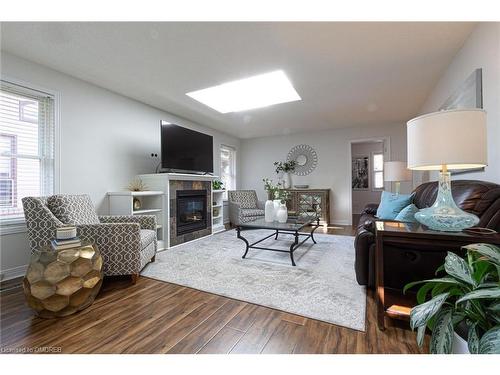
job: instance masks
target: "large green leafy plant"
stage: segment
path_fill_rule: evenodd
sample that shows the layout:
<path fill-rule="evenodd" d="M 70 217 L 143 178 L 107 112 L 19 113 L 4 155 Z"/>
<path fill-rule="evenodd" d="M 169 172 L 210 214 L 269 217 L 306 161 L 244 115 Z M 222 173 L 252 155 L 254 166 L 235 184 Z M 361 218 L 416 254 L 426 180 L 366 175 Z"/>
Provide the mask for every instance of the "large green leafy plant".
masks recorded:
<path fill-rule="evenodd" d="M 500 247 L 488 244 L 474 244 L 463 247 L 468 252 L 465 259 L 448 251 L 444 264 L 436 272 L 445 271 L 445 277 L 410 283 L 404 287 L 404 291 L 418 284 L 425 283 L 416 294 L 418 305 L 411 310 L 410 317 L 410 324 L 412 329 L 417 329 L 417 343 L 422 347 L 426 326 L 432 331 L 430 346 L 430 353 L 451 353 L 453 346 L 453 337 L 455 329 L 458 325 L 466 324 L 468 328 L 468 348 L 471 353 L 500 353 Z"/>

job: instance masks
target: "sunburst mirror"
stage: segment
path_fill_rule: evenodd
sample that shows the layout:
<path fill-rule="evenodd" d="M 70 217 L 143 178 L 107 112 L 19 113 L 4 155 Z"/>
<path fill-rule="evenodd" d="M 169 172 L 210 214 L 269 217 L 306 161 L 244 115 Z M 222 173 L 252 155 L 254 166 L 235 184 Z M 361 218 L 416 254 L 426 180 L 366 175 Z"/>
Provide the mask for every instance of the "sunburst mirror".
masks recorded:
<path fill-rule="evenodd" d="M 289 152 L 287 156 L 287 161 L 296 161 L 296 165 L 294 173 L 295 175 L 304 176 L 309 174 L 316 168 L 318 161 L 318 157 L 316 151 L 309 145 L 302 144 L 293 147 Z"/>

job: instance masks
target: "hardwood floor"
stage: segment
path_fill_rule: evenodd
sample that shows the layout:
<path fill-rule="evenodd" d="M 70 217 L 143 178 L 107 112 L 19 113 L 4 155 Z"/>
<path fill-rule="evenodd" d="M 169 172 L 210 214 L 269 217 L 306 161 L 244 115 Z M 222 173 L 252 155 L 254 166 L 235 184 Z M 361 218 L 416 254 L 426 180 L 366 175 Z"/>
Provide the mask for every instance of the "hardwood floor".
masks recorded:
<path fill-rule="evenodd" d="M 20 280 L 2 283 L 0 297 L 0 344 L 3 353 L 22 348 L 54 347 L 64 353 L 413 353 L 428 352 L 428 337 L 422 351 L 417 347 L 414 333 L 409 330 L 404 322 L 388 322 L 386 331 L 379 331 L 376 324 L 376 310 L 373 292 L 367 292 L 366 333 L 240 301 L 140 276 L 136 284 L 132 285 L 128 278 L 107 278 L 99 295 L 93 305 L 77 314 L 59 319 L 46 320 L 37 318 L 25 304 Z M 350 228 L 336 229 L 324 229 L 326 233 L 349 232 Z"/>

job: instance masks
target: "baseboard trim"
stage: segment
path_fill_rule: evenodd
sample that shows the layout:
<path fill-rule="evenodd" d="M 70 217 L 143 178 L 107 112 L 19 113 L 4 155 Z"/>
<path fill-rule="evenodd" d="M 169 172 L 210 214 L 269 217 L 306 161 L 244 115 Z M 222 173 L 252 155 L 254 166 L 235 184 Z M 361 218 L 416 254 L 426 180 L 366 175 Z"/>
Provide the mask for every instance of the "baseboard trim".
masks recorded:
<path fill-rule="evenodd" d="M 24 276 L 26 273 L 28 266 L 29 265 L 24 265 L 22 266 L 21 266 L 0 271 L 0 281 L 5 281 Z"/>

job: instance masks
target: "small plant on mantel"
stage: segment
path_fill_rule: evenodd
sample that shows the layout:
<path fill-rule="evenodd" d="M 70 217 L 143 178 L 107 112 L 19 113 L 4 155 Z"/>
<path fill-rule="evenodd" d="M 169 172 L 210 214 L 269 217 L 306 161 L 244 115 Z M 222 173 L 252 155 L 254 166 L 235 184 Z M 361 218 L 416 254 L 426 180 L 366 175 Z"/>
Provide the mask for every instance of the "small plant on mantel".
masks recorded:
<path fill-rule="evenodd" d="M 430 346 L 430 353 L 452 353 L 455 329 L 464 327 L 466 332 L 468 349 L 470 353 L 488 354 L 493 353 L 500 354 L 500 283 L 499 279 L 500 265 L 500 248 L 494 245 L 480 243 L 463 247 L 467 252 L 465 260 L 453 252 L 448 252 L 443 265 L 435 272 L 446 271 L 445 277 L 410 283 L 404 287 L 404 291 L 420 283 L 425 283 L 416 294 L 418 305 L 411 310 L 410 317 L 410 325 L 412 329 L 417 329 L 417 344 L 422 347 L 426 326 L 432 331 Z M 426 301 L 428 294 L 431 300 Z"/>
<path fill-rule="evenodd" d="M 215 190 L 222 190 L 224 189 L 223 184 L 224 184 L 223 181 L 218 180 L 214 180 L 212 183 L 212 188 Z"/>

